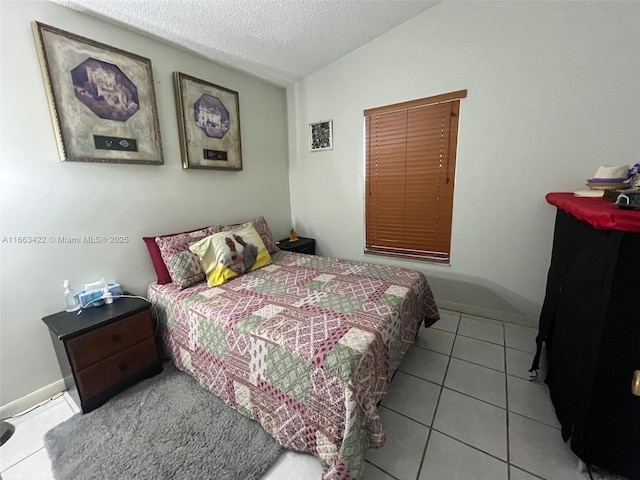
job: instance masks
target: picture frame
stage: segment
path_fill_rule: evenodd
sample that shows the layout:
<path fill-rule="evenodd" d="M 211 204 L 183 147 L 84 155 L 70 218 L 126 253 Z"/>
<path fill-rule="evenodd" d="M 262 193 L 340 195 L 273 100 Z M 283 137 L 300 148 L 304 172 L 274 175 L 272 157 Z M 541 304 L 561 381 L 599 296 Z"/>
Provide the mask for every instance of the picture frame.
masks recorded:
<path fill-rule="evenodd" d="M 239 171 L 243 169 L 242 158 L 239 101 L 239 94 L 235 91 L 180 72 L 174 72 L 174 83 L 183 168 L 224 170 Z"/>
<path fill-rule="evenodd" d="M 144 57 L 38 22 L 33 21 L 32 27 L 48 100 L 58 148 L 61 161 L 162 165 L 164 162 L 151 61 Z"/>
<path fill-rule="evenodd" d="M 332 120 L 326 120 L 309 124 L 309 131 L 310 151 L 313 152 L 331 150 L 333 149 L 333 145 Z"/>

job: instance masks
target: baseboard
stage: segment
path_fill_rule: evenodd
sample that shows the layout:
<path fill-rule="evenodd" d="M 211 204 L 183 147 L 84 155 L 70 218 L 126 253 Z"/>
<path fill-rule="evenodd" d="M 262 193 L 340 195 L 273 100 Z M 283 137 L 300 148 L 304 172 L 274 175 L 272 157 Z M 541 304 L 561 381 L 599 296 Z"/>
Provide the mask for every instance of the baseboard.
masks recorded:
<path fill-rule="evenodd" d="M 538 323 L 536 319 L 530 318 L 526 316 L 512 313 L 495 310 L 443 300 L 437 300 L 437 304 L 440 308 L 487 318 L 534 328 L 538 328 Z"/>
<path fill-rule="evenodd" d="M 63 378 L 14 401 L 0 407 L 0 418 L 5 418 L 10 417 L 39 404 L 47 400 L 57 394 L 66 390 Z"/>

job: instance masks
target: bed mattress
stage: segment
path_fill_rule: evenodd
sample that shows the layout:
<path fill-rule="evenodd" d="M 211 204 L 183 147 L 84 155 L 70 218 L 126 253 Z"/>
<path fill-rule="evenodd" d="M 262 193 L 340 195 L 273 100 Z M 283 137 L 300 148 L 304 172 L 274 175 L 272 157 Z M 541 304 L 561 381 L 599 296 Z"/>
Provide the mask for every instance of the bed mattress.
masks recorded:
<path fill-rule="evenodd" d="M 391 376 L 414 340 L 421 322 L 428 326 L 439 318 L 435 302 L 425 277 L 421 273 L 402 268 L 280 251 L 273 255 L 272 264 L 211 289 L 205 282 L 180 291 L 173 284 L 149 286 L 149 295 L 158 315 L 164 347 L 178 368 L 193 375 L 199 383 L 241 413 L 257 421 L 285 448 L 315 454 L 324 468 L 323 480 L 362 479 L 364 455 L 368 448 L 382 446 L 385 438 L 377 407 L 387 390 Z"/>

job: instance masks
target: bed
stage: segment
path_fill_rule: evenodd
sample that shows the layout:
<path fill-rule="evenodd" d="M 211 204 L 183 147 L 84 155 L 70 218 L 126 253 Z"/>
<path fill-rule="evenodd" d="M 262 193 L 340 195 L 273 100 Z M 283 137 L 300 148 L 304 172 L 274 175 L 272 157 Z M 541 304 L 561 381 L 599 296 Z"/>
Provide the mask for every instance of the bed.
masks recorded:
<path fill-rule="evenodd" d="M 427 327 L 440 318 L 430 288 L 423 274 L 402 268 L 280 251 L 272 254 L 271 264 L 212 288 L 202 282 L 181 290 L 173 284 L 151 284 L 148 293 L 157 313 L 164 347 L 178 368 L 194 376 L 201 385 L 241 413 L 259 422 L 284 448 L 315 454 L 324 469 L 323 480 L 362 479 L 364 456 L 368 448 L 382 446 L 386 438 L 376 406 L 386 393 L 391 377 L 416 335 L 422 321 Z"/>

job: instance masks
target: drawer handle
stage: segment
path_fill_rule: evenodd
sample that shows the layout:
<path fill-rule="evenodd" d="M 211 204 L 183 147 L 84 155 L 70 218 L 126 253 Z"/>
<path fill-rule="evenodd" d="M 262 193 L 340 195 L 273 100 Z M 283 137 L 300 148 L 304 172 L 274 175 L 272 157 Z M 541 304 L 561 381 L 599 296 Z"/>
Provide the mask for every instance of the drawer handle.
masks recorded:
<path fill-rule="evenodd" d="M 126 363 L 120 363 L 118 367 L 120 371 L 124 372 L 125 371 L 127 370 L 128 366 Z"/>
<path fill-rule="evenodd" d="M 632 394 L 640 397 L 640 370 L 636 370 L 633 377 L 632 382 Z"/>
<path fill-rule="evenodd" d="M 115 335 L 111 335 L 113 336 L 111 337 L 114 342 L 116 342 L 120 341 L 122 337 L 118 334 L 113 334 Z"/>

